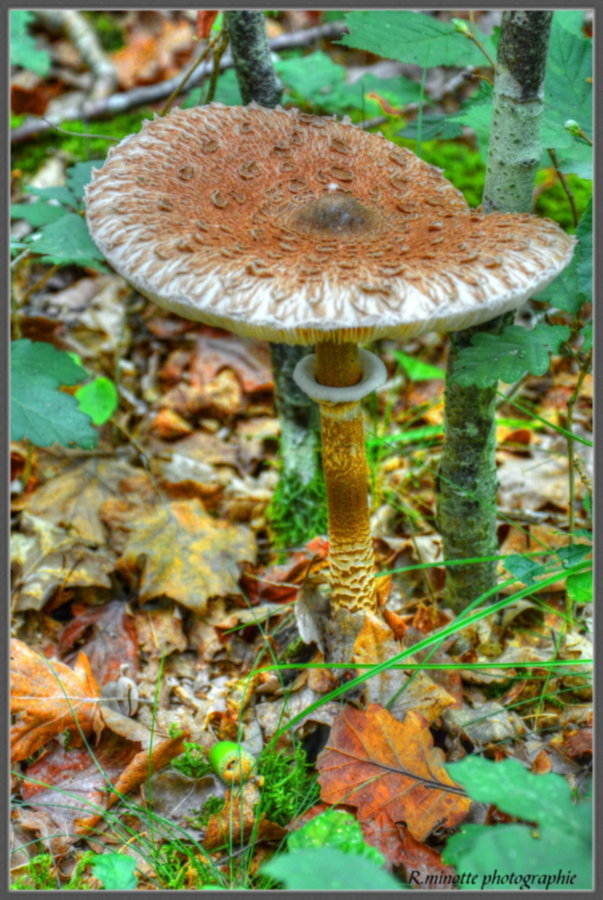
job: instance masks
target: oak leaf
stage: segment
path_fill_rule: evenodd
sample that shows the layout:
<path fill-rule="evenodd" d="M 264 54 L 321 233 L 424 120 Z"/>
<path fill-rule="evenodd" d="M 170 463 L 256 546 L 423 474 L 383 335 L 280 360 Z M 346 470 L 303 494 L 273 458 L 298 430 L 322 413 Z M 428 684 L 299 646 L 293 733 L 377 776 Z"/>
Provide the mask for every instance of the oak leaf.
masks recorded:
<path fill-rule="evenodd" d="M 152 509 L 143 520 L 129 523 L 130 534 L 117 568 L 128 574 L 140 572 L 140 600 L 143 602 L 165 594 L 196 612 L 204 612 L 209 598 L 240 593 L 238 562 L 255 560 L 255 544 L 252 533 L 246 526 L 233 526 L 213 519 L 196 500 L 167 503 Z"/>
<path fill-rule="evenodd" d="M 334 723 L 327 746 L 318 757 L 317 765 L 322 799 L 331 805 L 343 803 L 356 807 L 359 822 L 385 811 L 393 822 L 404 822 L 412 836 L 419 841 L 424 840 L 436 826 L 453 827 L 464 819 L 469 810 L 471 802 L 463 790 L 454 783 L 444 768 L 442 751 L 434 747 L 432 738 L 424 719 L 412 710 L 407 713 L 403 722 L 398 721 L 385 709 L 377 704 L 372 704 L 362 711 L 346 705 Z"/>
<path fill-rule="evenodd" d="M 14 761 L 25 759 L 58 735 L 68 730 L 74 745 L 80 746 L 82 734 L 87 736 L 93 733 L 98 736 L 104 727 L 99 704 L 100 691 L 85 654 L 80 651 L 73 669 L 60 662 L 42 657 L 21 641 L 13 639 L 10 646 L 11 668 L 11 711 L 17 718 L 11 729 L 11 754 Z"/>

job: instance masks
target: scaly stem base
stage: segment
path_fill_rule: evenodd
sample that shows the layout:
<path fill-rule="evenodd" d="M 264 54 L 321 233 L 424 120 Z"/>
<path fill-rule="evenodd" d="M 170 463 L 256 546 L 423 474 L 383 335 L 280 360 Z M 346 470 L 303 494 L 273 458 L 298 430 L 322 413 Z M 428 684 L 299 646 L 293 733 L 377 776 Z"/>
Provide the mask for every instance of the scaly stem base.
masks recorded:
<path fill-rule="evenodd" d="M 333 607 L 343 607 L 351 611 L 376 610 L 374 555 L 370 532 L 368 493 L 369 482 L 364 439 L 364 429 L 360 402 L 333 403 L 329 401 L 320 401 L 323 468 L 327 493 L 330 552 L 330 579 L 332 588 L 331 601 Z M 316 382 L 335 387 L 346 387 L 358 383 L 362 373 L 356 344 L 323 343 L 316 346 Z"/>

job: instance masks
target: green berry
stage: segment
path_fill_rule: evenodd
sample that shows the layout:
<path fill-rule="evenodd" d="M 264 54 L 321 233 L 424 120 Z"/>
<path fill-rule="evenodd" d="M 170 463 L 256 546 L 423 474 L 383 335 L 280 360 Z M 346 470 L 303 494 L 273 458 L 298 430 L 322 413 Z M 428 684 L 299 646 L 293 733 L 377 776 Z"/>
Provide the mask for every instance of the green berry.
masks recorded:
<path fill-rule="evenodd" d="M 209 762 L 213 772 L 223 781 L 228 784 L 239 784 L 248 780 L 256 763 L 255 757 L 240 744 L 228 741 L 222 741 L 215 744 L 209 752 Z"/>

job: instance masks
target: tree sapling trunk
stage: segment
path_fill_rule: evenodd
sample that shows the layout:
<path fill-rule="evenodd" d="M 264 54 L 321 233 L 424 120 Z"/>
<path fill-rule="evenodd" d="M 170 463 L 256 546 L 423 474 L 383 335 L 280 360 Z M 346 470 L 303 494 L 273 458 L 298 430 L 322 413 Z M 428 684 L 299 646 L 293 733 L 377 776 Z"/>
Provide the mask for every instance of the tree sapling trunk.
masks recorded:
<path fill-rule="evenodd" d="M 459 386 L 453 379 L 460 350 L 471 343 L 471 336 L 478 331 L 498 334 L 513 321 L 514 313 L 508 313 L 482 325 L 452 334 L 445 390 L 445 440 L 438 474 L 437 521 L 442 536 L 444 557 L 448 560 L 495 556 L 497 549 L 496 517 L 495 402 L 497 382 L 485 388 Z M 494 87 L 492 124 L 483 205 L 484 212 L 527 212 L 531 211 L 534 180 L 541 154 L 540 129 L 543 105 L 543 85 L 552 15 L 550 11 L 513 10 L 503 12 Z M 449 567 L 447 571 L 447 591 L 449 604 L 458 612 L 496 584 L 496 561 Z"/>

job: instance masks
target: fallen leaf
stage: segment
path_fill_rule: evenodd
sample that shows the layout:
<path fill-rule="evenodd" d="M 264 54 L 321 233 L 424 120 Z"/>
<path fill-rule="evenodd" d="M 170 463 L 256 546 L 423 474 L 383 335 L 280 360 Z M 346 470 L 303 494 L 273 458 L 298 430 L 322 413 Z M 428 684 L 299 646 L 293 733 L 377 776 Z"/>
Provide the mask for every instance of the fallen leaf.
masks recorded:
<path fill-rule="evenodd" d="M 457 703 L 457 699 L 432 679 L 428 673 L 415 670 L 409 675 L 402 668 L 392 667 L 369 679 L 365 684 L 365 696 L 368 703 L 377 703 L 388 708 L 395 719 L 402 719 L 409 710 L 413 710 L 420 715 L 430 724 L 440 717 L 444 709 Z M 375 616 L 367 614 L 363 625 L 355 641 L 353 658 L 356 663 L 376 664 L 390 659 L 401 652 L 402 646 L 394 639 L 390 627 Z M 413 663 L 417 661 L 410 657 L 406 662 Z M 362 674 L 366 669 L 361 669 L 358 674 Z"/>
<path fill-rule="evenodd" d="M 71 838 L 72 843 L 80 838 L 73 831 L 74 820 L 104 807 L 109 785 L 116 781 L 138 751 L 137 745 L 124 740 L 107 730 L 93 753 L 88 747 L 67 750 L 56 742 L 50 746 L 48 751 L 25 770 L 21 787 L 22 797 L 33 810 L 46 812 L 57 828 L 64 830 Z"/>
<path fill-rule="evenodd" d="M 204 612 L 209 598 L 240 593 L 238 562 L 253 561 L 256 553 L 255 543 L 252 532 L 244 526 L 234 526 L 217 521 L 207 514 L 199 502 L 192 500 L 166 503 L 151 510 L 142 521 L 131 521 L 128 526 L 130 535 L 117 566 L 122 573 L 129 575 L 140 574 L 139 599 L 144 602 L 163 594 L 198 612 Z"/>
<path fill-rule="evenodd" d="M 115 560 L 110 552 L 94 550 L 87 546 L 81 538 L 45 519 L 23 512 L 21 516 L 21 532 L 12 535 L 10 544 L 11 562 L 14 568 L 12 582 L 13 588 L 12 605 L 13 611 L 41 610 L 52 596 L 60 589 L 68 600 L 68 589 L 76 587 L 111 587 L 110 573 L 114 570 Z"/>
<path fill-rule="evenodd" d="M 196 29 L 197 37 L 201 40 L 209 38 L 212 26 L 219 12 L 215 10 L 202 10 L 197 12 Z"/>
<path fill-rule="evenodd" d="M 103 810 L 88 817 L 76 819 L 74 825 L 76 832 L 80 834 L 85 834 L 94 828 L 104 817 L 104 813 L 120 799 L 120 795 L 127 794 L 142 784 L 154 773 L 158 771 L 166 765 L 175 757 L 184 752 L 184 742 L 190 737 L 184 733 L 176 738 L 171 738 L 153 744 L 151 748 L 140 751 L 134 756 L 113 784 L 113 790 L 106 798 Z"/>
<path fill-rule="evenodd" d="M 592 757 L 593 753 L 593 737 L 592 728 L 588 727 L 577 730 L 570 730 L 569 733 L 564 733 L 562 740 L 558 743 L 558 748 L 562 754 L 569 758 Z M 550 742 L 554 744 L 554 740 Z"/>
<path fill-rule="evenodd" d="M 167 608 L 159 608 L 139 610 L 136 614 L 136 619 L 140 650 L 150 655 L 151 659 L 169 655 L 175 651 L 184 652 L 187 648 L 187 639 L 183 631 L 182 615 L 179 609 L 171 606 Z"/>
<path fill-rule="evenodd" d="M 98 545 L 105 544 L 107 535 L 99 514 L 103 501 L 119 491 L 120 481 L 128 477 L 136 474 L 140 471 L 118 459 L 94 457 L 72 463 L 60 474 L 48 481 L 37 490 L 31 498 L 28 511 L 33 515 L 41 517 L 66 528 L 87 542 Z"/>
<path fill-rule="evenodd" d="M 11 756 L 16 761 L 27 758 L 52 739 L 65 731 L 69 732 L 73 744 L 80 745 L 83 735 L 87 736 L 93 733 L 98 737 L 104 727 L 98 701 L 101 694 L 85 654 L 80 653 L 73 669 L 60 662 L 44 658 L 17 639 L 12 639 L 10 647 L 11 671 L 11 713 L 15 714 L 16 720 L 11 729 Z"/>
<path fill-rule="evenodd" d="M 192 46 L 193 30 L 192 25 L 187 21 L 174 21 L 165 17 L 161 21 L 157 20 L 152 23 L 139 23 L 135 30 L 131 30 L 126 46 L 112 54 L 112 60 L 117 72 L 120 87 L 126 91 L 136 85 L 154 83 L 178 74 L 181 64 L 189 58 Z"/>
<path fill-rule="evenodd" d="M 389 816 L 382 811 L 360 823 L 365 840 L 382 852 L 389 864 L 388 868 L 401 867 L 406 881 L 412 886 L 420 886 L 426 889 L 441 889 L 442 885 L 450 885 L 455 872 L 454 867 L 443 865 L 439 852 L 424 843 L 417 841 L 403 825 L 393 823 Z"/>
<path fill-rule="evenodd" d="M 384 810 L 394 822 L 404 822 L 415 840 L 424 840 L 436 826 L 453 827 L 464 819 L 469 810 L 471 802 L 463 790 L 454 783 L 445 770 L 443 752 L 433 746 L 433 740 L 424 719 L 412 711 L 408 712 L 403 722 L 396 720 L 387 710 L 376 704 L 370 704 L 365 711 L 346 706 L 333 725 L 327 746 L 319 755 L 317 762 L 322 799 L 329 804 L 345 803 L 357 808 L 360 822 Z"/>
<path fill-rule="evenodd" d="M 58 652 L 64 658 L 78 641 L 82 641 L 79 648 L 85 652 L 97 681 L 101 685 L 119 678 L 126 668 L 131 674 L 137 672 L 139 664 L 139 644 L 134 617 L 123 601 L 114 600 L 103 606 L 84 608 L 73 608 L 74 617 L 61 631 L 58 638 Z"/>
<path fill-rule="evenodd" d="M 246 393 L 273 390 L 273 382 L 268 343 L 254 339 L 234 337 L 228 333 L 218 336 L 199 335 L 196 340 L 195 352 L 191 365 L 191 378 L 207 385 L 226 367 L 234 371 Z"/>
<path fill-rule="evenodd" d="M 265 815 L 257 819 L 256 808 L 260 800 L 260 792 L 256 783 L 251 780 L 244 784 L 227 790 L 223 809 L 210 817 L 202 844 L 205 849 L 212 850 L 224 845 L 236 846 L 245 842 L 253 835 L 255 841 L 268 841 L 281 840 L 287 833 L 285 828 L 267 819 Z"/>
<path fill-rule="evenodd" d="M 169 441 L 181 438 L 192 433 L 193 429 L 192 425 L 183 418 L 179 413 L 172 409 L 166 408 L 161 408 L 154 418 L 152 424 L 152 431 L 159 439 Z"/>
<path fill-rule="evenodd" d="M 495 701 L 490 701 L 475 708 L 467 707 L 461 709 L 455 708 L 445 710 L 444 719 L 449 728 L 455 732 L 462 731 L 464 735 L 470 739 L 474 745 L 479 747 L 499 741 L 513 739 L 525 733 L 525 726 L 521 718 L 515 712 L 506 709 Z"/>

